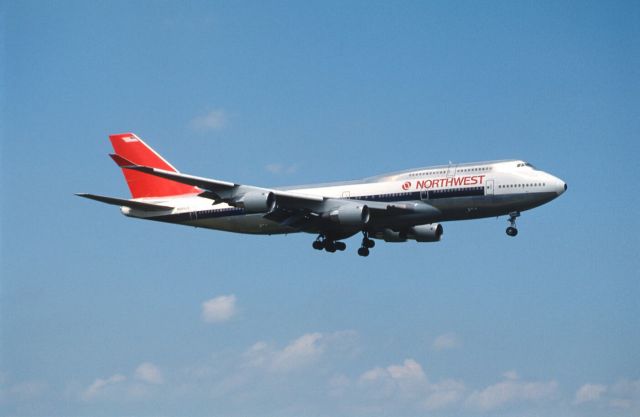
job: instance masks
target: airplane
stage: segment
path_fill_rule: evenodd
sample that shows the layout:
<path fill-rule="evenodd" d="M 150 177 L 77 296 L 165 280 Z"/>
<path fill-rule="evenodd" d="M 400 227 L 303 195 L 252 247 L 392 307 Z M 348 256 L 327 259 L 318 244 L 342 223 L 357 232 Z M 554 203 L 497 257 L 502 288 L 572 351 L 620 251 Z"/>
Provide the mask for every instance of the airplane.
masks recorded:
<path fill-rule="evenodd" d="M 132 196 L 126 199 L 83 193 L 75 195 L 120 207 L 125 216 L 148 220 L 248 234 L 269 235 L 302 232 L 317 234 L 311 247 L 331 253 L 347 249 L 344 240 L 361 232 L 363 237 L 357 254 L 367 257 L 375 244 L 374 239 L 390 242 L 436 242 L 441 240 L 443 227 L 440 222 L 475 219 L 508 215 L 507 236 L 517 236 L 516 220 L 522 212 L 552 201 L 568 189 L 564 181 L 521 160 L 507 160 L 441 165 L 390 173 L 353 181 L 299 186 L 266 188 L 183 174 L 133 133 L 109 135 L 115 152 L 111 157 L 122 170 Z"/>

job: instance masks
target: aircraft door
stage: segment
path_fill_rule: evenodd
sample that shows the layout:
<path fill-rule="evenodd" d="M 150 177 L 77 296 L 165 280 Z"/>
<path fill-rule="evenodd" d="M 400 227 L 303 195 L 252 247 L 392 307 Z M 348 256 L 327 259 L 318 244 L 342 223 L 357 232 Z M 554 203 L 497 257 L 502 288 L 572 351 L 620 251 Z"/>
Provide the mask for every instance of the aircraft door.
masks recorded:
<path fill-rule="evenodd" d="M 449 165 L 449 167 L 447 173 L 447 178 L 452 177 L 454 176 L 456 171 L 457 165 Z"/>
<path fill-rule="evenodd" d="M 487 180 L 486 182 L 485 191 L 485 195 L 494 195 L 494 180 Z"/>

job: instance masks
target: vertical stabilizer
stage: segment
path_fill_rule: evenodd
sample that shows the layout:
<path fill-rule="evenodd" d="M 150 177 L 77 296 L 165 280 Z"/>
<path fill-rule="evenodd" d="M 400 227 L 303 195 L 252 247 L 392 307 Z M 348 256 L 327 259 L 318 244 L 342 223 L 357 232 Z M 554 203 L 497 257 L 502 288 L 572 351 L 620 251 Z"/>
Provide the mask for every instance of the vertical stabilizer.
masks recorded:
<path fill-rule="evenodd" d="M 156 197 L 177 196 L 191 194 L 197 194 L 201 191 L 194 186 L 187 185 L 141 172 L 123 168 L 122 171 L 128 185 L 133 198 Z M 132 133 L 109 135 L 109 137 L 115 151 L 115 154 L 137 165 L 152 167 L 174 172 L 178 172 L 173 166 L 138 137 Z"/>

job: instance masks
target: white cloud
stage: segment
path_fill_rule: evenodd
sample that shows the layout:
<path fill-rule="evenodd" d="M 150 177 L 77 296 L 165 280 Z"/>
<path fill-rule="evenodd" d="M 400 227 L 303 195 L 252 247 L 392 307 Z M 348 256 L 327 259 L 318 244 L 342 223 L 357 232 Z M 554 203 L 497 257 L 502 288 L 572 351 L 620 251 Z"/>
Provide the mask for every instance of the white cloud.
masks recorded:
<path fill-rule="evenodd" d="M 89 387 L 87 387 L 84 391 L 81 396 L 83 400 L 87 401 L 92 399 L 104 391 L 107 387 L 115 385 L 123 382 L 127 380 L 125 376 L 120 374 L 116 374 L 106 379 L 97 378 Z"/>
<path fill-rule="evenodd" d="M 448 350 L 456 348 L 461 346 L 461 343 L 458 337 L 455 333 L 450 332 L 450 333 L 443 334 L 436 337 L 432 345 L 432 348 L 437 351 Z"/>
<path fill-rule="evenodd" d="M 201 314 L 202 320 L 208 323 L 215 323 L 227 321 L 236 314 L 236 297 L 233 295 L 224 295 L 213 298 L 202 303 L 202 312 Z"/>
<path fill-rule="evenodd" d="M 280 175 L 284 174 L 289 175 L 294 173 L 298 171 L 298 165 L 296 164 L 287 165 L 276 163 L 265 165 L 265 169 L 271 174 Z"/>
<path fill-rule="evenodd" d="M 349 331 L 344 331 L 325 334 L 319 332 L 309 333 L 303 335 L 292 341 L 282 349 L 275 349 L 265 342 L 260 341 L 251 346 L 244 354 L 244 366 L 263 368 L 275 372 L 286 372 L 307 367 L 320 359 L 330 347 L 333 350 L 349 350 L 353 343 L 355 336 L 355 332 Z"/>
<path fill-rule="evenodd" d="M 425 408 L 428 410 L 434 410 L 446 407 L 460 403 L 466 390 L 464 383 L 454 380 L 448 379 L 450 380 L 445 380 L 430 386 L 429 393 L 427 397 L 423 403 Z"/>
<path fill-rule="evenodd" d="M 203 115 L 196 117 L 190 121 L 189 125 L 193 130 L 201 132 L 214 131 L 220 130 L 226 126 L 228 117 L 225 111 L 221 109 L 214 109 Z"/>
<path fill-rule="evenodd" d="M 360 380 L 365 382 L 370 381 L 376 381 L 388 379 L 397 380 L 407 379 L 420 380 L 426 379 L 423 369 L 419 363 L 412 359 L 406 359 L 402 365 L 391 365 L 385 368 L 377 367 L 365 372 L 361 375 Z"/>
<path fill-rule="evenodd" d="M 413 359 L 405 359 L 401 365 L 390 365 L 385 368 L 377 367 L 363 373 L 359 378 L 358 382 L 359 386 L 372 401 L 378 401 L 383 398 L 386 405 L 395 403 L 413 407 L 417 409 L 435 410 L 451 406 L 460 402 L 466 390 L 464 383 L 450 379 L 434 383 L 430 382 L 421 365 Z"/>
<path fill-rule="evenodd" d="M 266 369 L 270 371 L 285 372 L 304 367 L 319 359 L 325 350 L 325 336 L 318 332 L 305 334 L 294 340 L 282 349 L 278 350 L 274 349 L 265 342 L 261 341 L 254 344 L 244 354 L 245 360 L 245 364 L 252 367 L 257 367 Z"/>
<path fill-rule="evenodd" d="M 390 365 L 387 370 L 392 378 L 397 379 L 412 379 L 421 380 L 426 378 L 426 377 L 422 368 L 421 365 L 412 359 L 408 359 L 404 361 L 403 365 Z"/>
<path fill-rule="evenodd" d="M 525 401 L 537 401 L 548 400 L 552 398 L 557 394 L 558 389 L 558 385 L 557 381 L 535 382 L 521 381 L 513 370 L 504 374 L 505 380 L 496 384 L 491 385 L 480 391 L 475 391 L 468 397 L 466 402 L 468 406 L 484 411 L 494 410 L 510 403 Z"/>
<path fill-rule="evenodd" d="M 633 380 L 623 379 L 610 386 L 599 384 L 588 383 L 583 385 L 577 390 L 574 400 L 574 404 L 579 405 L 586 404 L 590 407 L 597 405 L 600 407 L 608 407 L 629 413 L 640 415 L 640 380 Z"/>
<path fill-rule="evenodd" d="M 305 366 L 315 361 L 321 356 L 325 349 L 324 343 L 322 343 L 323 334 L 319 333 L 310 333 L 302 336 L 292 342 L 281 351 L 275 354 L 272 364 L 272 369 L 280 371 L 286 371 Z"/>
<path fill-rule="evenodd" d="M 273 354 L 273 351 L 266 342 L 262 341 L 257 342 L 244 352 L 243 356 L 245 360 L 244 365 L 252 367 L 266 367 L 268 363 L 271 359 Z"/>
<path fill-rule="evenodd" d="M 134 377 L 139 380 L 145 382 L 152 384 L 163 384 L 164 380 L 161 370 L 157 366 L 152 363 L 148 362 L 144 362 L 137 367 L 134 373 Z"/>
<path fill-rule="evenodd" d="M 361 388 L 363 388 L 368 395 L 375 398 L 395 398 L 404 401 L 415 401 L 422 396 L 428 389 L 428 382 L 421 365 L 413 359 L 406 359 L 401 365 L 391 365 L 384 368 L 380 367 L 374 368 L 363 373 L 358 380 Z"/>
<path fill-rule="evenodd" d="M 602 395 L 606 392 L 607 388 L 606 386 L 599 384 L 585 384 L 578 389 L 575 395 L 575 404 L 579 404 L 596 401 L 600 399 Z"/>
<path fill-rule="evenodd" d="M 115 374 L 107 378 L 98 378 L 86 388 L 80 392 L 80 398 L 84 401 L 90 401 L 99 398 L 121 398 L 125 396 L 129 398 L 146 398 L 152 393 L 151 385 L 158 385 L 164 383 L 164 378 L 160 369 L 152 363 L 148 362 L 143 362 L 134 370 L 133 374 L 130 378 L 122 374 Z"/>
<path fill-rule="evenodd" d="M 611 398 L 609 402 L 610 406 L 615 408 L 627 410 L 632 414 L 640 415 L 640 379 L 636 380 L 629 380 L 625 379 L 619 381 L 610 387 L 608 391 Z"/>

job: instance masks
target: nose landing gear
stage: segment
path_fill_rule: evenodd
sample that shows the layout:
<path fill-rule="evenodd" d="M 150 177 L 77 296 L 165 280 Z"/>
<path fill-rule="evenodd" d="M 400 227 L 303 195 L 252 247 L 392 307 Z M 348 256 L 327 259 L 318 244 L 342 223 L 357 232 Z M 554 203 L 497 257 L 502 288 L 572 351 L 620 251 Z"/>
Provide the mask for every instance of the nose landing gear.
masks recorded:
<path fill-rule="evenodd" d="M 514 237 L 518 234 L 518 230 L 516 227 L 516 218 L 520 216 L 520 212 L 516 211 L 509 213 L 509 217 L 508 222 L 509 220 L 510 225 L 506 230 L 506 234 L 509 236 Z"/>

